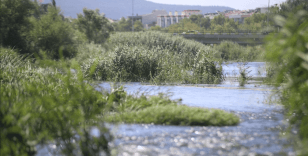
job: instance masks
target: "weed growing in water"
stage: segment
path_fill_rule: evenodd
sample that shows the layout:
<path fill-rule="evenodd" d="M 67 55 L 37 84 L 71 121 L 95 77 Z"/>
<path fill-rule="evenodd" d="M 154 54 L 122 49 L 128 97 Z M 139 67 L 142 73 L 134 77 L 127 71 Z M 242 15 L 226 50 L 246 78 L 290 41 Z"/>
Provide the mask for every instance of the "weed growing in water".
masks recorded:
<path fill-rule="evenodd" d="M 251 76 L 249 76 L 249 73 L 252 71 L 248 69 L 251 67 L 247 66 L 248 63 L 246 62 L 238 62 L 239 74 L 240 74 L 238 78 L 239 84 L 239 85 L 243 87 L 248 81 L 249 80 L 251 79 Z"/>

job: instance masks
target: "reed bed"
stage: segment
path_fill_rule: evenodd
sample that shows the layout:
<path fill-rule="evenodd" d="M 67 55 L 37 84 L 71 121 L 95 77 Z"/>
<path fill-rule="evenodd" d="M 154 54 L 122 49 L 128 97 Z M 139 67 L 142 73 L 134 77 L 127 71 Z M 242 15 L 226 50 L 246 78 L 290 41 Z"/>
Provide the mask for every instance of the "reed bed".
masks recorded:
<path fill-rule="evenodd" d="M 179 36 L 175 36 L 168 34 L 164 34 L 156 32 L 143 32 L 133 33 L 124 32 L 111 35 L 108 44 L 112 47 L 105 51 L 98 45 L 93 44 L 83 45 L 79 47 L 79 53 L 76 58 L 82 65 L 84 73 L 89 73 L 93 64 L 97 65 L 95 71 L 94 78 L 98 80 L 111 81 L 128 81 L 149 82 L 155 84 L 177 83 L 206 84 L 220 83 L 222 79 L 222 70 L 220 64 L 220 60 L 215 58 L 213 53 L 216 53 L 209 47 L 197 42 L 185 39 Z"/>

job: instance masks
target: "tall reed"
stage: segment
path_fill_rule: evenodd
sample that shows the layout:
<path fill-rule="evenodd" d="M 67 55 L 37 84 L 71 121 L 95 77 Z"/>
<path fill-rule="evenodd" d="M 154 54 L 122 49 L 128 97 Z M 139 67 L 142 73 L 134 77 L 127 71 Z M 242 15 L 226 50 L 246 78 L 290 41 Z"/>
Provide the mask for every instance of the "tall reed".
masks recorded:
<path fill-rule="evenodd" d="M 185 39 L 181 37 L 155 32 L 148 32 L 126 33 L 118 33 L 111 35 L 108 44 L 112 47 L 108 50 L 103 50 L 97 45 L 94 44 L 79 46 L 79 53 L 76 58 L 81 63 L 85 73 L 89 72 L 92 64 L 96 63 L 97 67 L 95 71 L 95 78 L 101 80 L 131 81 L 150 82 L 155 84 L 170 83 L 219 83 L 222 79 L 222 74 L 219 62 L 219 60 L 214 58 L 214 51 L 209 47 L 197 42 Z M 92 56 L 85 57 L 88 52 Z"/>

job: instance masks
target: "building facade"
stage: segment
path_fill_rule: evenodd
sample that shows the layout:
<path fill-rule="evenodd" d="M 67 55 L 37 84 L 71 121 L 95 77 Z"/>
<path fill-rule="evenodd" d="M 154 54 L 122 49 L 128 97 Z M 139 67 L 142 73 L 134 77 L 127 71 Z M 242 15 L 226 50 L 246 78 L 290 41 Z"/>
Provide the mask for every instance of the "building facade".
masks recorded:
<path fill-rule="evenodd" d="M 178 14 L 177 10 L 173 16 L 171 11 L 170 13 L 169 11 L 169 15 L 161 15 L 157 16 L 157 25 L 161 27 L 162 28 L 168 27 L 169 26 L 173 24 L 179 23 L 182 19 L 186 18 L 190 18 L 189 17 L 188 15 L 178 15 Z"/>
<path fill-rule="evenodd" d="M 145 29 L 149 29 L 151 26 L 155 26 L 157 22 L 157 16 L 161 15 L 162 16 L 168 15 L 168 13 L 164 10 L 153 10 L 152 13 L 149 14 L 141 15 L 142 17 L 142 23 Z"/>

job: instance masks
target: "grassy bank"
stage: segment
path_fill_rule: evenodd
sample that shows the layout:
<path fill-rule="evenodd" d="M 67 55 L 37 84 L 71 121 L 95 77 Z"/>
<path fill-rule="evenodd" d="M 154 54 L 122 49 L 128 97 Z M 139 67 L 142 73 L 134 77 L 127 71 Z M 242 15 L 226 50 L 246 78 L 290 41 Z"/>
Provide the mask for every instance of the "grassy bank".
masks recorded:
<path fill-rule="evenodd" d="M 97 67 L 95 71 L 95 79 L 101 80 L 150 82 L 154 84 L 179 83 L 203 83 L 211 84 L 221 82 L 222 78 L 221 68 L 219 64 L 220 60 L 213 57 L 213 52 L 211 48 L 200 43 L 169 34 L 165 34 L 156 32 L 142 32 L 134 33 L 127 32 L 112 34 L 108 43 L 110 47 L 107 51 L 94 44 L 84 45 L 79 48 L 79 53 L 76 58 L 82 65 L 84 73 L 88 73 L 92 64 L 97 64 Z"/>

